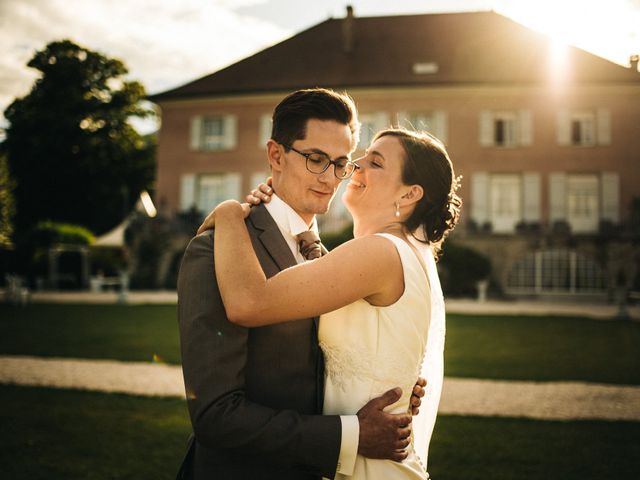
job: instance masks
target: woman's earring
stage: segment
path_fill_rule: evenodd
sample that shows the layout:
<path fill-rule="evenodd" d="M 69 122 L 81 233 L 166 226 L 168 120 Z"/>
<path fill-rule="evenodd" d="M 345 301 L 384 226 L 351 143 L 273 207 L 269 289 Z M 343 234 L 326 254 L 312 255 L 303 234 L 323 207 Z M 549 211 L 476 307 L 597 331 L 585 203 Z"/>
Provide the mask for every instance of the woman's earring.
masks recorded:
<path fill-rule="evenodd" d="M 395 213 L 395 217 L 397 218 L 401 217 L 400 216 L 399 202 L 395 202 L 395 206 L 396 208 Z"/>

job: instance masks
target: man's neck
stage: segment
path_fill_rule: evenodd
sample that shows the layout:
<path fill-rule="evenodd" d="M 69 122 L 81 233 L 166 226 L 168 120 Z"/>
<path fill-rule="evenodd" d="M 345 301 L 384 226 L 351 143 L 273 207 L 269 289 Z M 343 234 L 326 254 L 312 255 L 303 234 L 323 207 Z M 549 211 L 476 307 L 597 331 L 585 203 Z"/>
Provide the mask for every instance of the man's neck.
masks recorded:
<path fill-rule="evenodd" d="M 311 228 L 314 222 L 315 214 L 304 213 L 299 211 L 293 206 L 291 204 L 288 200 L 287 196 L 277 192 L 276 192 L 274 188 L 274 193 L 285 203 Z"/>

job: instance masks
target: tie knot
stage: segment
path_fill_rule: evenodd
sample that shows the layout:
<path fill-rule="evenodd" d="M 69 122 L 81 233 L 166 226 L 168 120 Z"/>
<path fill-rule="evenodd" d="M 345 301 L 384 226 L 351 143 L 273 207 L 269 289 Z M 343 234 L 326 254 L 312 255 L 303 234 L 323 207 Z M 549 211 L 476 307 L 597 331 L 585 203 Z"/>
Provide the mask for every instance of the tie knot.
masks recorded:
<path fill-rule="evenodd" d="M 321 255 L 320 239 L 318 235 L 315 231 L 309 230 L 296 235 L 297 242 L 301 253 L 306 260 L 310 260 L 312 259 L 319 258 Z"/>

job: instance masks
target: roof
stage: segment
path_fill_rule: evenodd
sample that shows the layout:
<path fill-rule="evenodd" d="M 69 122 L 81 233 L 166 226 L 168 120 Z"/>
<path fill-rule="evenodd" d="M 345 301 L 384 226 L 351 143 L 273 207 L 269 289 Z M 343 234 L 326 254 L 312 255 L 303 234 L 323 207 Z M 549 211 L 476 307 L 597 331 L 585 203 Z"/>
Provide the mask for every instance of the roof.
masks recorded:
<path fill-rule="evenodd" d="M 223 69 L 174 89 L 150 96 L 151 101 L 195 97 L 288 90 L 319 86 L 334 88 L 478 84 L 526 84 L 547 82 L 550 38 L 494 12 L 453 13 L 374 17 L 349 17 L 327 20 Z M 636 72 L 575 47 L 568 47 L 568 80 L 576 82 L 600 83 L 607 82 L 638 82 L 640 75 Z M 351 49 L 345 48 L 345 31 L 351 30 L 353 40 Z M 413 66 L 417 64 L 431 73 L 416 74 Z"/>

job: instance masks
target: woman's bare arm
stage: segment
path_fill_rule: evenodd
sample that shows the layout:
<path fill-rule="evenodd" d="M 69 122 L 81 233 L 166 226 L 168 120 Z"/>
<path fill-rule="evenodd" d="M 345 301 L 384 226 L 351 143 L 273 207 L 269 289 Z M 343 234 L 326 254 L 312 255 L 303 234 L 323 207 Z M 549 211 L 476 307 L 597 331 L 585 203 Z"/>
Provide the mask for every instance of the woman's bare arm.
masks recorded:
<path fill-rule="evenodd" d="M 375 304 L 390 304 L 398 298 L 404 290 L 402 266 L 394 244 L 379 236 L 369 236 L 350 241 L 321 258 L 287 269 L 266 280 L 254 251 L 244 221 L 245 212 L 238 202 L 228 201 L 216 208 L 214 251 L 218 284 L 229 320 L 247 327 L 254 327 L 316 316 L 339 308 L 362 298 L 367 299 Z"/>

